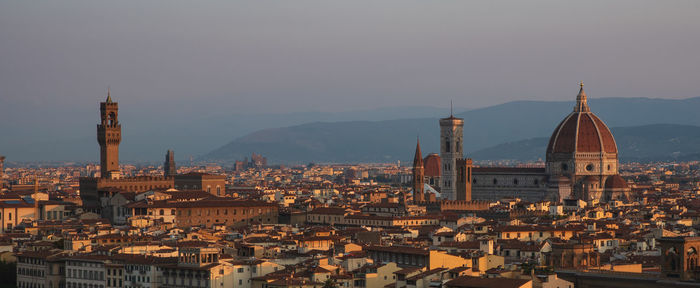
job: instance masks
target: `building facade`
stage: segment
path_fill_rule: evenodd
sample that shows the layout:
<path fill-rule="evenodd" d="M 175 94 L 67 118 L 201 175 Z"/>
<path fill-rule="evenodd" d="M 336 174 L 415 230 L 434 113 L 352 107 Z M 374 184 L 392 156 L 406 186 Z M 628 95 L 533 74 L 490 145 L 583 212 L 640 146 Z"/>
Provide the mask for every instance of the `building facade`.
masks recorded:
<path fill-rule="evenodd" d="M 112 179 L 116 179 L 120 178 L 119 158 L 119 146 L 121 139 L 121 125 L 118 120 L 118 103 L 112 101 L 109 89 L 106 101 L 100 103 L 101 122 L 97 126 L 97 139 L 100 146 L 100 169 L 102 178 Z"/>
<path fill-rule="evenodd" d="M 463 158 L 463 130 L 464 120 L 450 115 L 450 117 L 440 119 L 440 155 L 442 167 L 442 175 L 440 181 L 440 192 L 442 199 L 452 200 L 456 200 L 456 163 L 457 159 Z"/>
<path fill-rule="evenodd" d="M 440 120 L 441 132 L 441 156 L 442 166 L 441 193 L 443 199 L 454 200 L 463 198 L 465 188 L 471 188 L 471 198 L 477 200 L 497 200 L 507 197 L 518 198 L 532 202 L 544 200 L 561 201 L 565 199 L 598 200 L 605 202 L 616 200 L 627 201 L 631 200 L 630 189 L 626 181 L 618 175 L 618 150 L 613 136 L 609 129 L 589 108 L 582 82 L 573 111 L 557 126 L 548 143 L 545 167 L 473 167 L 472 172 L 471 187 L 456 186 L 456 175 L 470 176 L 463 162 L 457 166 L 457 159 L 461 158 L 462 132 L 463 121 L 459 118 L 449 117 Z"/>

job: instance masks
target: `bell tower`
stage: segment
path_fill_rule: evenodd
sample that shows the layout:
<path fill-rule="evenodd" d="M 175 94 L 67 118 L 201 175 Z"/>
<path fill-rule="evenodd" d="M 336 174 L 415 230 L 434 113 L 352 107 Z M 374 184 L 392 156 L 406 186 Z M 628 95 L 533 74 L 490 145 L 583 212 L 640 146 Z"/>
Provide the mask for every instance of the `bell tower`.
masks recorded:
<path fill-rule="evenodd" d="M 463 133 L 464 119 L 455 117 L 451 112 L 450 117 L 439 119 L 440 131 L 440 154 L 442 165 L 442 172 L 440 184 L 440 191 L 443 200 L 457 200 L 456 190 L 457 180 L 457 159 L 463 158 Z"/>
<path fill-rule="evenodd" d="M 118 120 L 118 103 L 112 101 L 109 88 L 107 98 L 104 102 L 100 103 L 101 122 L 97 126 L 97 139 L 100 146 L 100 158 L 101 178 L 116 179 L 120 178 L 119 157 L 119 146 L 121 139 L 121 126 Z"/>
<path fill-rule="evenodd" d="M 420 143 L 418 139 L 415 152 L 412 171 L 413 173 L 413 200 L 414 204 L 421 203 L 425 201 L 424 192 L 424 167 L 422 155 L 420 147 Z"/>

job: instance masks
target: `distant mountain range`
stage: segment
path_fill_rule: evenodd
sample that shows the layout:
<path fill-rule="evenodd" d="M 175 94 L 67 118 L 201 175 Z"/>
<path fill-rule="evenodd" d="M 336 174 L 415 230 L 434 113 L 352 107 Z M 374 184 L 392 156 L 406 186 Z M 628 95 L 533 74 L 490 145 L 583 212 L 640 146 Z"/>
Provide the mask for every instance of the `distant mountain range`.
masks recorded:
<path fill-rule="evenodd" d="M 438 152 L 438 118 L 417 118 L 410 119 L 375 121 L 319 122 L 256 131 L 233 141 L 203 156 L 201 160 L 229 161 L 249 156 L 253 152 L 264 154 L 272 163 L 339 162 L 387 162 L 411 160 L 417 136 L 420 136 L 423 153 Z M 591 108 L 609 127 L 628 127 L 613 129 L 623 161 L 652 160 L 691 159 L 700 152 L 700 127 L 700 115 L 700 97 L 680 100 L 638 98 L 606 98 L 589 100 Z M 574 102 L 517 101 L 489 107 L 467 111 L 456 115 L 465 119 L 464 135 L 464 150 L 476 160 L 516 159 L 525 160 L 544 158 L 546 141 L 556 126 L 573 108 Z M 666 126 L 653 124 L 671 124 Z"/>
<path fill-rule="evenodd" d="M 373 109 L 348 111 L 336 113 L 311 111 L 305 112 L 251 114 L 230 113 L 227 107 L 157 107 L 142 106 L 137 102 L 120 103 L 120 121 L 122 125 L 122 142 L 120 146 L 120 161 L 125 162 L 152 162 L 161 163 L 167 149 L 174 149 L 176 161 L 182 162 L 189 160 L 190 156 L 200 156 L 225 143 L 261 129 L 301 124 L 316 121 L 349 121 L 358 120 L 377 121 L 413 117 L 435 117 L 449 112 L 449 108 L 422 106 L 404 106 L 384 107 Z M 0 105 L 0 115 L 4 121 L 0 121 L 0 155 L 7 155 L 8 162 L 17 161 L 99 161 L 99 148 L 97 143 L 95 126 L 99 121 L 99 101 L 104 99 L 96 99 L 94 105 L 69 111 L 59 110 L 41 105 L 19 109 Z M 26 110 L 34 113 L 19 113 Z"/>

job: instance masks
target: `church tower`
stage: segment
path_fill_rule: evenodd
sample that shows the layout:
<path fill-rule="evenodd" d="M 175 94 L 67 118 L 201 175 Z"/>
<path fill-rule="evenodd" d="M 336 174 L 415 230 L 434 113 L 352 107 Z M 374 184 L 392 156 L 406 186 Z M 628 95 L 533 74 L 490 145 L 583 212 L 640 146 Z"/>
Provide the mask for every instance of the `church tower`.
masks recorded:
<path fill-rule="evenodd" d="M 414 204 L 423 202 L 425 198 L 424 197 L 424 168 L 420 144 L 418 139 L 414 157 L 413 166 L 413 200 Z"/>
<path fill-rule="evenodd" d="M 455 117 L 451 113 L 450 117 L 439 119 L 440 129 L 440 154 L 442 165 L 442 174 L 440 184 L 442 199 L 451 200 L 456 200 L 456 164 L 457 159 L 463 158 L 463 153 L 462 149 L 463 143 L 463 131 L 464 119 Z"/>
<path fill-rule="evenodd" d="M 163 168 L 164 170 L 164 175 L 165 177 L 169 177 L 173 176 L 177 174 L 176 169 L 174 158 L 174 152 L 171 150 L 167 150 L 167 151 Z"/>
<path fill-rule="evenodd" d="M 101 178 L 116 179 L 120 178 L 119 157 L 119 146 L 121 139 L 121 126 L 118 120 L 118 103 L 112 101 L 110 93 L 108 88 L 107 99 L 103 102 L 100 103 L 101 122 L 97 126 L 97 139 L 100 146 L 100 156 Z"/>

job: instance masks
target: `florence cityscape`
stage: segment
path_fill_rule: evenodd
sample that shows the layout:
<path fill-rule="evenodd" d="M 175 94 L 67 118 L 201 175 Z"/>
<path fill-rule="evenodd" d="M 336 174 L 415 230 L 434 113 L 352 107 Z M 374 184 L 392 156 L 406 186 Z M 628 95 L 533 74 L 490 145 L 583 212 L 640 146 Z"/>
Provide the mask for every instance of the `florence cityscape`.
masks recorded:
<path fill-rule="evenodd" d="M 693 1 L 343 1 L 66 1 L 0 1 L 0 182 L 0 288 L 217 288 L 391 288 L 477 288 L 700 287 L 700 84 L 699 2 Z"/>

